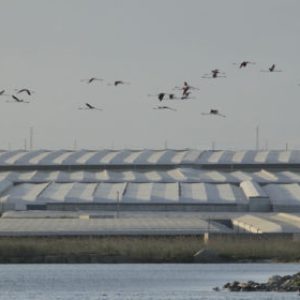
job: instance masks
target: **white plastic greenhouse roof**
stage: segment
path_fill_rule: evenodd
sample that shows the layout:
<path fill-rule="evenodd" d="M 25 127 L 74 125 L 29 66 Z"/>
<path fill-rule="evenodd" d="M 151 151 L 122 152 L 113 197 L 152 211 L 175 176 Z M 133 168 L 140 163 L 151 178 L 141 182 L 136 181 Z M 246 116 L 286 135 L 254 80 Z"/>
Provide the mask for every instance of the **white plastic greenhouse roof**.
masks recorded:
<path fill-rule="evenodd" d="M 235 185 L 227 184 L 192 183 L 193 184 L 183 183 L 106 183 L 53 183 L 42 183 L 36 184 L 26 183 L 18 184 L 4 191 L 0 198 L 1 203 L 15 203 L 19 209 L 24 209 L 26 204 L 67 203 L 115 203 L 118 201 L 121 203 L 187 203 L 228 204 L 236 205 L 239 204 L 246 204 L 246 199 L 241 189 Z"/>
<path fill-rule="evenodd" d="M 98 166 L 105 165 L 193 165 L 236 164 L 300 164 L 300 150 L 284 151 L 279 150 L 265 151 L 256 151 L 252 150 L 244 151 L 231 151 L 227 150 L 223 151 L 206 151 L 185 149 L 181 150 L 163 149 L 165 150 L 101 150 L 97 151 L 93 150 L 84 150 L 74 151 L 64 150 L 52 151 L 46 150 L 26 151 L 22 150 L 6 151 L 0 151 L 0 166 L 8 166 L 12 165 L 21 166 L 50 166 L 61 165 L 63 166 L 76 165 Z"/>
<path fill-rule="evenodd" d="M 154 182 L 161 182 L 165 183 L 182 182 L 195 183 L 199 182 L 210 183 L 233 183 L 238 184 L 244 181 L 253 181 L 261 184 L 274 183 L 300 183 L 300 171 L 271 171 L 262 170 L 254 172 L 236 171 L 229 172 L 212 170 L 206 170 L 194 168 L 176 168 L 169 170 L 161 170 L 157 169 L 147 170 L 113 170 L 103 169 L 99 170 L 61 171 L 52 170 L 14 171 L 0 171 L 0 182 L 4 181 L 8 181 L 16 183 L 33 183 L 56 182 L 62 183 L 75 182 L 91 183 L 104 182 L 110 182 L 114 183 L 123 182 L 137 182 L 141 183 Z"/>

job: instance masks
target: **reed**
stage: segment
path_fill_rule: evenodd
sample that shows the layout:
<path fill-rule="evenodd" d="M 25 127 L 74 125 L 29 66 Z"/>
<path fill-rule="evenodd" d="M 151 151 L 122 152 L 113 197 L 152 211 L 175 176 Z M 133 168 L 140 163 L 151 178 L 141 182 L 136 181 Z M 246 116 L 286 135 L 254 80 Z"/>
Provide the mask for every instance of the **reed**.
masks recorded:
<path fill-rule="evenodd" d="M 225 258 L 236 260 L 262 260 L 285 261 L 300 261 L 300 241 L 296 241 L 284 239 L 259 239 L 227 240 L 218 239 L 210 241 L 206 247 L 213 250 L 217 253 Z"/>
<path fill-rule="evenodd" d="M 254 261 L 261 260 L 284 261 L 290 262 L 295 261 L 300 261 L 300 241 L 295 241 L 283 239 L 261 240 L 244 239 L 242 240 L 232 240 L 222 239 L 210 240 L 208 244 L 204 244 L 202 238 L 195 236 L 155 237 L 125 237 L 111 236 L 109 237 L 4 237 L 0 238 L 0 263 L 122 263 L 136 263 L 140 262 L 155 263 L 187 263 L 195 261 L 193 255 L 199 250 L 203 248 L 210 249 L 219 255 L 225 261 L 242 261 L 247 260 Z"/>
<path fill-rule="evenodd" d="M 193 255 L 202 245 L 201 239 L 194 237 L 97 237 L 68 237 L 58 238 L 50 237 L 44 238 L 30 237 L 26 238 L 20 237 L 0 238 L 0 263 L 13 262 L 70 262 L 74 263 L 79 262 L 191 262 L 193 259 Z"/>

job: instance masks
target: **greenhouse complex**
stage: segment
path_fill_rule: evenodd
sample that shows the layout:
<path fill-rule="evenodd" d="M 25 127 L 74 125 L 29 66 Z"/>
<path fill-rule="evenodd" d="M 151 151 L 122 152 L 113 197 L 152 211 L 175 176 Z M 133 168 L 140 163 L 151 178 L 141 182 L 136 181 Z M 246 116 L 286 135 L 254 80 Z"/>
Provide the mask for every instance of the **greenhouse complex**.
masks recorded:
<path fill-rule="evenodd" d="M 300 150 L 290 151 L 205 151 L 185 149 L 181 150 L 164 149 L 160 150 L 86 150 L 72 151 L 66 150 L 52 151 L 44 150 L 28 151 L 20 150 L 0 152 L 0 206 L 2 214 L 0 220 L 0 235 L 156 235 L 201 234 L 208 232 L 233 234 L 243 232 L 258 234 L 265 233 L 290 234 L 297 235 L 300 231 Z"/>

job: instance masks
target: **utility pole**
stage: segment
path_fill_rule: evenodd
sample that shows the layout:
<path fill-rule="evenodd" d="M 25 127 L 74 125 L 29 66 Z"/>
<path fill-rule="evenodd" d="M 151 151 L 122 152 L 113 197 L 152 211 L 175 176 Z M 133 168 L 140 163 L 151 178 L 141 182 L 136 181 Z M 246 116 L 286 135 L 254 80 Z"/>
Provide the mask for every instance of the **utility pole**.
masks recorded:
<path fill-rule="evenodd" d="M 259 148 L 259 127 L 257 124 L 256 129 L 256 149 L 258 152 Z"/>
<path fill-rule="evenodd" d="M 168 147 L 168 143 L 166 139 L 164 142 L 164 149 L 167 149 Z"/>
<path fill-rule="evenodd" d="M 29 150 L 33 150 L 33 128 L 31 125 L 30 130 L 30 143 Z"/>
<path fill-rule="evenodd" d="M 77 140 L 76 139 L 74 140 L 73 149 L 74 151 L 77 150 Z"/>
<path fill-rule="evenodd" d="M 212 151 L 216 150 L 215 149 L 215 141 L 212 141 Z"/>

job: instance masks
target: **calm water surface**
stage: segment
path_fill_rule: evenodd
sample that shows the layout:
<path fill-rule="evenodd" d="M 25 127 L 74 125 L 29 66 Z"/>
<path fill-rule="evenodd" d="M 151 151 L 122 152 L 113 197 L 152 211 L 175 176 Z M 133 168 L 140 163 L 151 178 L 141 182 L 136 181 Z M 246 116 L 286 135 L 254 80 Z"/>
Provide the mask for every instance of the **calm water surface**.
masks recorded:
<path fill-rule="evenodd" d="M 300 269 L 300 264 L 114 264 L 85 264 L 67 265 L 59 264 L 57 265 L 0 265 L 0 299 L 44 300 L 61 300 L 66 299 L 79 300 L 96 300 L 103 299 L 124 300 L 128 299 L 139 300 L 145 300 L 162 299 L 167 300 L 234 299 L 300 299 L 297 293 L 232 293 L 225 291 L 215 292 L 211 289 L 216 286 L 222 287 L 226 282 L 236 280 L 245 280 L 265 281 L 271 276 L 275 274 L 283 275 L 297 273 Z"/>

